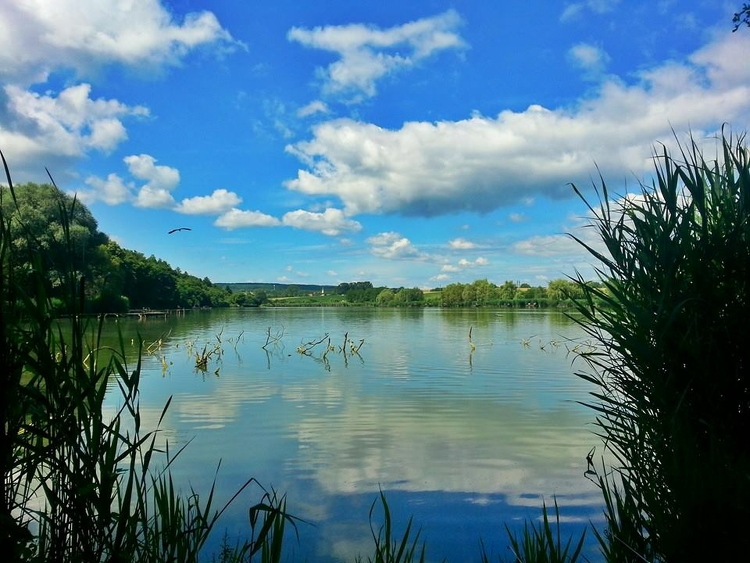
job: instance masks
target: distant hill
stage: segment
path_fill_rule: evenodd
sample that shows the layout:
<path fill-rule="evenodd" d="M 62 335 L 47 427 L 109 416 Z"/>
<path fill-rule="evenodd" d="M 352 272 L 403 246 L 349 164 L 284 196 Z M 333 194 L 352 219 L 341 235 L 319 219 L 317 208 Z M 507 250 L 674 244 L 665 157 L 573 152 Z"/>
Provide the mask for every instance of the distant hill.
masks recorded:
<path fill-rule="evenodd" d="M 229 287 L 232 292 L 238 292 L 263 290 L 268 293 L 286 293 L 293 289 L 295 289 L 302 293 L 320 293 L 322 289 L 327 293 L 334 293 L 338 286 L 330 285 L 296 284 L 271 283 L 259 282 L 245 282 L 223 283 L 214 283 L 215 286 L 223 287 Z"/>

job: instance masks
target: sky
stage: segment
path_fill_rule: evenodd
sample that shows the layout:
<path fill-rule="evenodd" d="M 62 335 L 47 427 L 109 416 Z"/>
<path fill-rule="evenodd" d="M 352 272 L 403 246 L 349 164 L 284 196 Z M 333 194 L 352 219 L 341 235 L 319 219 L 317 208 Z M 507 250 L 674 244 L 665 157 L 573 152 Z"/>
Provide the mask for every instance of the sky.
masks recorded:
<path fill-rule="evenodd" d="M 594 280 L 593 259 L 569 234 L 596 242 L 585 202 L 574 193 L 573 184 L 594 204 L 601 175 L 612 193 L 623 195 L 651 182 L 654 150 L 690 134 L 711 152 L 721 128 L 742 135 L 750 124 L 750 28 L 733 31 L 732 15 L 742 7 L 740 1 L 702 0 L 443 1 L 433 0 L 360 2 L 349 0 L 259 2 L 240 0 L 0 0 L 0 145 L 15 183 L 48 181 L 47 168 L 58 186 L 89 206 L 101 230 L 124 247 L 165 260 L 174 267 L 217 283 L 248 282 L 336 285 L 343 282 L 370 281 L 376 286 L 431 288 L 483 279 L 541 285 L 576 272 Z"/>

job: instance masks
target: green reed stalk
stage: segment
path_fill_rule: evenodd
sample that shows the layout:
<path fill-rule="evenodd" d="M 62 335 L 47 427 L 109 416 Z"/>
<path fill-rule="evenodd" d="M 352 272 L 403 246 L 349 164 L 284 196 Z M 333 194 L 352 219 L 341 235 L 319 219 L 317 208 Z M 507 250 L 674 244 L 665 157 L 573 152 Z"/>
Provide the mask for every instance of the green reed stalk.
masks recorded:
<path fill-rule="evenodd" d="M 547 505 L 543 502 L 542 513 L 542 522 L 537 525 L 525 522 L 523 531 L 520 535 L 512 533 L 506 524 L 506 530 L 510 543 L 514 563 L 575 563 L 579 559 L 585 540 L 586 531 L 584 530 L 574 547 L 572 544 L 573 538 L 571 537 L 563 544 L 561 536 L 559 507 L 555 498 L 554 508 L 555 514 L 555 526 L 550 522 Z M 483 560 L 488 562 L 488 557 L 483 552 Z"/>
<path fill-rule="evenodd" d="M 663 147 L 655 153 L 655 173 L 652 185 L 642 185 L 638 194 L 613 203 L 602 179 L 598 207 L 589 206 L 603 250 L 577 239 L 598 262 L 602 288 L 591 287 L 579 276 L 576 281 L 584 296 L 577 304 L 582 326 L 600 346 L 582 355 L 589 368 L 578 375 L 595 386 L 589 405 L 596 414 L 599 432 L 615 462 L 614 472 L 599 480 L 605 496 L 609 526 L 599 538 L 608 561 L 643 561 L 731 560 L 734 553 L 750 553 L 750 538 L 746 532 L 750 519 L 750 378 L 750 322 L 750 153 L 743 137 L 721 136 L 714 159 L 706 159 L 694 138 L 673 152 Z"/>
<path fill-rule="evenodd" d="M 374 556 L 367 559 L 368 563 L 409 563 L 416 561 L 423 563 L 425 559 L 425 543 L 419 544 L 420 530 L 412 538 L 412 518 L 409 519 L 403 534 L 400 538 L 394 537 L 393 523 L 390 510 L 384 493 L 380 491 L 379 498 L 371 504 L 369 515 L 371 533 L 374 543 Z M 376 531 L 373 520 L 378 499 L 383 512 L 383 523 Z M 363 561 L 360 556 L 355 560 L 359 563 Z"/>
<path fill-rule="evenodd" d="M 13 245 L 13 235 L 28 236 L 22 222 L 12 222 L 0 208 L 0 329 L 2 393 L 0 412 L 3 418 L 0 452 L 2 459 L 2 508 L 0 512 L 0 552 L 16 561 L 114 561 L 131 562 L 198 561 L 207 540 L 223 511 L 254 480 L 250 478 L 222 508 L 215 508 L 214 485 L 205 497 L 192 490 L 187 496 L 178 492 L 169 469 L 182 450 L 173 455 L 158 441 L 159 429 L 169 406 L 168 400 L 155 429 L 143 429 L 139 407 L 142 341 L 136 365 L 128 365 L 122 334 L 117 350 L 103 350 L 101 340 L 102 319 L 92 327 L 83 317 L 85 289 L 82 277 L 71 268 L 60 268 L 62 278 L 55 281 L 68 290 L 67 309 L 71 316 L 69 329 L 64 330 L 52 315 L 45 269 L 37 251 L 29 260 L 36 267 L 35 283 L 21 287 L 15 276 L 20 260 Z M 271 555 L 263 561 L 280 560 L 284 523 L 293 520 L 285 511 L 285 499 L 266 493 L 250 510 L 252 537 L 238 543 L 230 558 L 247 561 L 262 551 Z M 76 201 L 69 207 L 59 204 L 67 250 L 72 255 L 70 221 Z M 104 415 L 106 393 L 119 391 L 120 407 L 110 419 Z M 8 188 L 0 194 L 15 199 L 11 177 L 3 156 Z M 32 242 L 28 247 L 42 249 Z"/>

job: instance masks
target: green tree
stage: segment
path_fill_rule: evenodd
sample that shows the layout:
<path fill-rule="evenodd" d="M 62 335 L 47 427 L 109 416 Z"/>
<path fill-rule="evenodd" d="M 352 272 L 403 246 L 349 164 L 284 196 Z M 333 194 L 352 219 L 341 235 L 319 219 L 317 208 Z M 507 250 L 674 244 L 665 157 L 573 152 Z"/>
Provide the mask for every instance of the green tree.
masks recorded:
<path fill-rule="evenodd" d="M 458 307 L 463 305 L 463 291 L 464 287 L 463 284 L 457 283 L 453 283 L 446 286 L 441 293 L 441 304 L 445 307 Z"/>
<path fill-rule="evenodd" d="M 401 288 L 394 294 L 394 304 L 400 306 L 412 306 L 421 305 L 424 301 L 424 295 L 421 289 L 414 287 L 416 288 Z"/>
<path fill-rule="evenodd" d="M 510 281 L 506 281 L 497 289 L 498 299 L 505 300 L 509 301 L 515 298 L 518 287 L 514 282 Z"/>
<path fill-rule="evenodd" d="M 395 294 L 393 290 L 388 288 L 384 288 L 378 295 L 376 299 L 376 304 L 380 306 L 390 306 L 394 304 Z"/>
<path fill-rule="evenodd" d="M 568 279 L 556 279 L 550 281 L 546 289 L 546 297 L 553 301 L 562 301 L 570 299 L 579 299 L 583 297 L 583 293 L 580 289 L 575 281 Z"/>
<path fill-rule="evenodd" d="M 264 290 L 260 289 L 253 292 L 253 296 L 255 301 L 257 305 L 261 305 L 266 303 L 269 301 L 268 294 Z"/>
<path fill-rule="evenodd" d="M 107 242 L 108 237 L 99 231 L 97 223 L 90 211 L 83 204 L 51 184 L 29 183 L 15 186 L 13 195 L 8 188 L 0 188 L 0 205 L 13 233 L 10 249 L 18 258 L 19 268 L 17 272 L 26 286 L 31 286 L 37 277 L 45 282 L 53 297 L 67 298 L 70 290 L 65 279 L 65 273 L 92 283 L 96 269 L 102 270 L 101 255 L 96 249 Z"/>
<path fill-rule="evenodd" d="M 497 299 L 498 295 L 497 286 L 486 279 L 477 279 L 473 284 L 476 304 L 483 306 L 491 304 Z"/>
<path fill-rule="evenodd" d="M 232 298 L 233 302 L 238 306 L 243 307 L 249 306 L 254 303 L 254 299 L 247 292 L 241 291 L 243 292 L 237 292 L 233 294 Z"/>
<path fill-rule="evenodd" d="M 477 294 L 476 287 L 472 284 L 464 284 L 461 297 L 461 304 L 464 306 L 475 306 L 477 303 Z"/>

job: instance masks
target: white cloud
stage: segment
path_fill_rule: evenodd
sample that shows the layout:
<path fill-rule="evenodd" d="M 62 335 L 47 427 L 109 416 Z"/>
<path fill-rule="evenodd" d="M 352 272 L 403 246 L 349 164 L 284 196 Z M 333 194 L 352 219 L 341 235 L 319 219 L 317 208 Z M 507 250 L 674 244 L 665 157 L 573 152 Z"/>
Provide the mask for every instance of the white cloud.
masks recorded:
<path fill-rule="evenodd" d="M 585 43 L 578 43 L 569 49 L 568 54 L 568 59 L 577 67 L 583 70 L 588 77 L 595 77 L 601 74 L 605 69 L 610 60 L 609 55 L 601 48 L 597 46 Z"/>
<path fill-rule="evenodd" d="M 174 168 L 163 165 L 156 165 L 156 159 L 149 155 L 145 154 L 127 156 L 123 159 L 132 175 L 137 178 L 148 181 L 151 186 L 169 191 L 175 188 L 179 182 L 179 171 Z"/>
<path fill-rule="evenodd" d="M 40 167 L 56 159 L 70 160 L 79 158 L 89 151 L 110 152 L 128 137 L 121 119 L 128 117 L 145 118 L 149 113 L 144 106 L 129 106 L 115 100 L 91 99 L 91 85 L 81 84 L 63 89 L 57 96 L 49 93 L 43 95 L 24 90 L 14 85 L 5 85 L 4 96 L 0 96 L 0 101 L 5 101 L 4 107 L 0 107 L 3 118 L 0 128 L 0 144 L 17 169 Z"/>
<path fill-rule="evenodd" d="M 474 243 L 462 238 L 457 238 L 449 241 L 448 246 L 452 249 L 462 250 L 469 249 L 473 249 L 478 246 Z"/>
<path fill-rule="evenodd" d="M 664 64 L 641 73 L 632 85 L 611 77 L 601 84 L 597 94 L 570 108 L 548 109 L 534 104 L 523 112 L 503 111 L 495 118 L 476 115 L 462 121 L 406 122 L 400 129 L 388 129 L 350 119 L 332 120 L 315 126 L 310 140 L 286 147 L 307 166 L 284 185 L 307 195 L 339 198 L 348 216 L 364 213 L 397 214 L 427 217 L 460 212 L 489 212 L 501 206 L 522 203 L 537 196 L 573 197 L 569 182 L 588 185 L 595 163 L 606 177 L 627 177 L 652 171 L 651 147 L 655 141 L 671 142 L 674 130 L 692 130 L 696 137 L 715 133 L 724 122 L 743 124 L 750 122 L 750 66 L 741 64 L 750 48 L 750 34 L 724 34 L 719 40 L 695 53 L 689 62 Z"/>
<path fill-rule="evenodd" d="M 246 211 L 233 208 L 216 219 L 213 225 L 229 230 L 233 230 L 238 228 L 259 227 L 272 227 L 282 225 L 279 220 L 271 216 L 258 211 Z"/>
<path fill-rule="evenodd" d="M 309 103 L 302 107 L 296 112 L 299 117 L 307 117 L 315 114 L 322 113 L 329 113 L 329 109 L 327 105 L 323 102 L 319 100 L 316 100 Z"/>
<path fill-rule="evenodd" d="M 6 80 L 26 85 L 45 81 L 51 71 L 60 67 L 73 69 L 82 76 L 103 65 L 115 62 L 140 68 L 145 66 L 155 68 L 165 65 L 177 65 L 188 52 L 201 46 L 211 45 L 221 53 L 242 46 L 222 27 L 213 13 L 207 11 L 187 13 L 179 22 L 160 0 L 121 1 L 117 2 L 98 0 L 27 0 L 23 2 L 0 2 L 0 72 Z"/>
<path fill-rule="evenodd" d="M 355 232 L 361 230 L 361 224 L 356 221 L 347 218 L 341 210 L 333 208 L 327 208 L 324 212 L 320 213 L 302 210 L 298 210 L 286 213 L 282 218 L 282 222 L 284 225 L 300 229 L 319 232 L 331 236 L 336 236 L 344 232 Z"/>
<path fill-rule="evenodd" d="M 233 39 L 211 12 L 193 12 L 178 21 L 160 0 L 121 1 L 93 0 L 26 0 L 22 2 L 0 2 L 0 82 L 6 85 L 0 96 L 0 144 L 14 164 L 14 170 L 29 178 L 39 178 L 44 166 L 52 167 L 59 176 L 73 177 L 67 167 L 90 151 L 111 152 L 127 139 L 124 117 L 147 117 L 150 110 L 140 105 L 131 106 L 112 99 L 92 99 L 90 83 L 79 83 L 56 92 L 51 90 L 41 94 L 28 88 L 34 84 L 44 84 L 53 71 L 97 78 L 102 67 L 113 64 L 130 66 L 134 70 L 152 75 L 165 66 L 180 64 L 185 55 L 196 48 L 209 46 L 219 54 L 244 46 Z M 167 205 L 169 199 L 163 191 L 149 187 L 140 200 L 143 205 Z"/>
<path fill-rule="evenodd" d="M 166 190 L 145 184 L 139 191 L 135 203 L 136 206 L 146 208 L 173 208 L 175 201 L 171 194 Z"/>
<path fill-rule="evenodd" d="M 370 245 L 370 252 L 374 255 L 382 258 L 399 260 L 404 259 L 413 259 L 422 260 L 427 258 L 427 255 L 418 250 L 411 242 L 408 238 L 402 236 L 398 233 L 394 232 L 384 232 L 369 238 L 365 241 Z"/>
<path fill-rule="evenodd" d="M 287 34 L 287 38 L 308 47 L 326 50 L 338 54 L 340 58 L 325 69 L 318 69 L 324 81 L 324 91 L 331 94 L 354 95 L 356 100 L 376 95 L 376 81 L 387 75 L 412 66 L 440 50 L 464 48 L 465 44 L 455 30 L 461 24 L 461 18 L 455 11 L 450 10 L 436 16 L 385 29 L 359 24 L 318 27 L 311 29 L 293 27 Z"/>
<path fill-rule="evenodd" d="M 124 162 L 127 164 L 130 174 L 141 180 L 148 182 L 141 187 L 136 198 L 135 205 L 139 207 L 152 208 L 170 208 L 176 204 L 170 192 L 178 185 L 180 179 L 179 171 L 172 167 L 156 164 L 156 159 L 147 154 L 133 155 L 124 158 Z"/>
<path fill-rule="evenodd" d="M 209 196 L 198 196 L 191 198 L 183 199 L 181 203 L 175 208 L 176 212 L 193 215 L 219 215 L 227 212 L 241 203 L 243 199 L 236 194 L 225 189 L 217 189 Z"/>
<path fill-rule="evenodd" d="M 444 272 L 455 273 L 461 271 L 461 270 L 462 269 L 455 265 L 451 264 L 446 264 L 442 266 L 441 267 L 441 271 Z"/>
<path fill-rule="evenodd" d="M 478 257 L 473 260 L 463 258 L 454 263 L 443 264 L 440 269 L 444 276 L 448 277 L 447 274 L 458 273 L 467 270 L 481 267 L 489 265 L 489 260 L 483 257 Z"/>
<path fill-rule="evenodd" d="M 583 1 L 568 3 L 565 7 L 560 17 L 561 22 L 569 21 L 583 16 L 586 11 L 590 11 L 596 14 L 603 14 L 612 11 L 619 4 L 619 0 L 585 0 Z"/>
<path fill-rule="evenodd" d="M 537 236 L 528 238 L 513 245 L 513 251 L 523 256 L 542 257 L 579 255 L 583 254 L 582 247 L 575 241 L 567 235 L 559 234 L 560 235 Z"/>
<path fill-rule="evenodd" d="M 132 201 L 135 188 L 132 183 L 126 184 L 117 174 L 111 173 L 104 180 L 100 178 L 92 176 L 87 178 L 85 182 L 91 189 L 83 190 L 79 190 L 76 195 L 84 203 L 88 205 L 97 201 L 101 201 L 109 205 L 116 205 L 127 202 Z"/>

